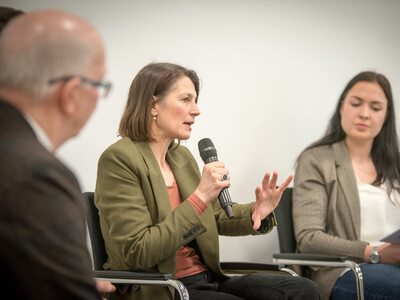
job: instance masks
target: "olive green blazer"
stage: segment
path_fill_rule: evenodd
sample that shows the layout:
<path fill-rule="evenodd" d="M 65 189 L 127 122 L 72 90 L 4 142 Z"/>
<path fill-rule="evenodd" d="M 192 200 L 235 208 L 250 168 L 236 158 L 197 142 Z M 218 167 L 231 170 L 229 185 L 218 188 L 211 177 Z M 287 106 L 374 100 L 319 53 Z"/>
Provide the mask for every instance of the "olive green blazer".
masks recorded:
<path fill-rule="evenodd" d="M 346 145 L 344 141 L 331 145 L 314 148 L 306 151 L 300 156 L 294 180 L 293 199 L 293 218 L 295 234 L 300 252 L 328 254 L 348 256 L 352 260 L 359 263 L 363 261 L 364 250 L 368 243 L 360 240 L 360 203 L 356 179 Z M 332 289 L 344 268 L 311 267 L 311 277 L 318 285 L 322 299 L 329 299 Z"/>
<path fill-rule="evenodd" d="M 261 234 L 253 230 L 250 216 L 253 203 L 245 204 L 233 204 L 234 218 L 228 219 L 216 199 L 200 217 L 188 201 L 184 201 L 173 212 L 172 210 L 166 186 L 157 161 L 148 144 L 144 142 L 134 142 L 128 138 L 122 138 L 104 151 L 99 160 L 95 196 L 95 203 L 99 211 L 101 227 L 109 260 L 104 265 L 105 269 L 142 271 L 171 273 L 175 278 L 176 262 L 176 251 L 191 241 L 196 240 L 199 253 L 205 264 L 215 273 L 224 276 L 220 268 L 218 235 L 236 236 Z M 179 146 L 175 149 L 170 149 L 167 153 L 167 160 L 173 171 L 182 199 L 187 199 L 196 189 L 200 181 L 201 175 L 195 159 L 186 147 Z M 173 290 L 164 287 L 142 286 L 137 292 L 127 286 L 122 286 L 112 295 L 112 299 L 173 299 Z M 273 215 L 270 219 L 269 233 L 276 223 Z"/>

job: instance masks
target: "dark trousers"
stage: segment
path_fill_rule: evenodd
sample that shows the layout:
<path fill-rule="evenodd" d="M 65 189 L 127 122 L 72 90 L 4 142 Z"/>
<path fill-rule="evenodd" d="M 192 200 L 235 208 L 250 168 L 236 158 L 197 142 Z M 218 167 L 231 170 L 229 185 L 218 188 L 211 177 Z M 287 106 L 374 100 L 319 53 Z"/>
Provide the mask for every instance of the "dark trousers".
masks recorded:
<path fill-rule="evenodd" d="M 227 300 L 236 300 L 243 299 L 252 300 L 275 299 L 320 299 L 316 284 L 312 281 L 303 277 L 298 277 L 286 275 L 263 273 L 241 275 L 226 279 L 217 278 L 208 272 L 203 272 L 198 274 L 178 279 L 188 288 L 190 300 L 210 300 L 214 299 Z"/>

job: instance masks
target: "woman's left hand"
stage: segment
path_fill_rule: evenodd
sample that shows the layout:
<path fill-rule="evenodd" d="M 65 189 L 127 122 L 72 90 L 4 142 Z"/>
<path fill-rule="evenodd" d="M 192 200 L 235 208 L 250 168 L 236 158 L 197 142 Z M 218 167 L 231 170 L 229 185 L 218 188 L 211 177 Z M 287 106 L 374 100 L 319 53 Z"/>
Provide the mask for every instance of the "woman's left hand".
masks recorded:
<path fill-rule="evenodd" d="M 277 189 L 276 186 L 278 176 L 278 172 L 274 172 L 270 181 L 270 174 L 271 173 L 267 172 L 264 177 L 262 181 L 262 188 L 258 186 L 255 191 L 256 197 L 256 202 L 252 216 L 253 224 L 254 222 L 253 229 L 258 230 L 261 224 L 261 220 L 265 219 L 277 206 L 281 198 L 283 192 L 289 185 L 293 178 L 292 173 Z"/>

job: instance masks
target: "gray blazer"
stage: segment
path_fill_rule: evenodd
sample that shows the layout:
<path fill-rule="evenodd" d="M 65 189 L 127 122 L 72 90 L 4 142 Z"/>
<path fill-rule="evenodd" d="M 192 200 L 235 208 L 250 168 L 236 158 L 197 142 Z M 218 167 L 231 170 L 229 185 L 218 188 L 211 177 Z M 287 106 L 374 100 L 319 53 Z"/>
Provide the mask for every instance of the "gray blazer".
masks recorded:
<path fill-rule="evenodd" d="M 360 241 L 360 203 L 355 174 L 351 162 L 346 144 L 342 141 L 331 145 L 317 147 L 306 151 L 300 156 L 294 180 L 293 199 L 293 215 L 294 229 L 299 252 L 318 253 L 347 256 L 357 262 L 363 262 L 363 255 L 367 242 Z M 340 268 L 320 267 L 311 267 L 311 279 L 318 284 L 322 299 L 329 299 L 332 290 L 337 280 L 344 269 Z"/>

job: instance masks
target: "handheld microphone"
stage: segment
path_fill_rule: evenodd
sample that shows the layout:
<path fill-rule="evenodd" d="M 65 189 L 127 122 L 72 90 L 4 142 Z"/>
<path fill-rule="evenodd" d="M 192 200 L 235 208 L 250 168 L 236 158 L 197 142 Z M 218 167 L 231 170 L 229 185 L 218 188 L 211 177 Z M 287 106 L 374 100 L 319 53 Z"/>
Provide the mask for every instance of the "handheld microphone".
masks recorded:
<path fill-rule="evenodd" d="M 198 142 L 198 146 L 201 158 L 205 164 L 212 163 L 210 162 L 218 161 L 216 148 L 215 148 L 213 143 L 212 142 L 209 138 L 204 138 Z M 226 215 L 230 218 L 234 217 L 232 209 L 232 202 L 227 188 L 223 188 L 218 196 L 219 201 L 221 206 L 225 211 Z M 222 175 L 225 176 L 227 175 Z"/>

